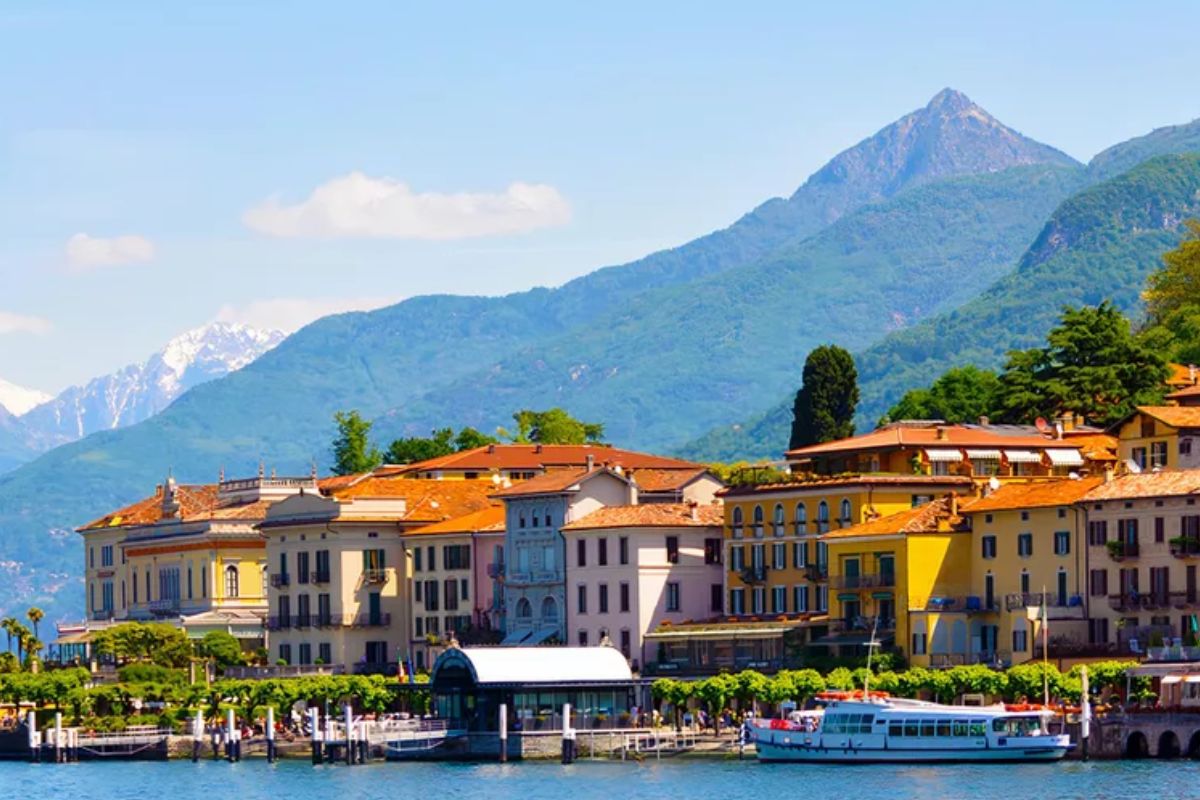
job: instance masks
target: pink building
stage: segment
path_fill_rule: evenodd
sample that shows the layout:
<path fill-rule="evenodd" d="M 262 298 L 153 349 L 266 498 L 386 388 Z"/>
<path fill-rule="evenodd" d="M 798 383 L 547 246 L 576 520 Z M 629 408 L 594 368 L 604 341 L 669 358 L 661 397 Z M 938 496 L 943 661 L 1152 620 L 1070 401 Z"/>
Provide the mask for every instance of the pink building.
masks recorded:
<path fill-rule="evenodd" d="M 656 656 L 646 651 L 645 635 L 664 622 L 679 623 L 710 618 L 723 612 L 724 574 L 721 562 L 723 519 L 721 505 L 688 502 L 606 506 L 561 527 L 566 545 L 566 626 L 569 644 L 595 645 L 606 637 L 627 656 L 635 670 Z"/>

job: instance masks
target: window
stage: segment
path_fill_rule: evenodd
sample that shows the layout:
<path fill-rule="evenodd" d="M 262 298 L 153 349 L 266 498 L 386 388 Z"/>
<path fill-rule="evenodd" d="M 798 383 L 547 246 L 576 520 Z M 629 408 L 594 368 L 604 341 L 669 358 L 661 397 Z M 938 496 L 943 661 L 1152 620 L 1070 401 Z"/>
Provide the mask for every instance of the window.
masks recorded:
<path fill-rule="evenodd" d="M 459 592 L 457 579 L 453 578 L 449 578 L 444 581 L 443 587 L 444 607 L 446 611 L 453 611 L 458 609 Z"/>
<path fill-rule="evenodd" d="M 422 561 L 423 551 L 419 546 L 413 549 L 413 555 L 414 571 L 418 572 L 422 571 Z"/>
<path fill-rule="evenodd" d="M 1060 556 L 1070 554 L 1070 531 L 1057 531 L 1054 535 L 1054 554 Z"/>
<path fill-rule="evenodd" d="M 1165 536 L 1165 525 L 1164 527 L 1165 520 L 1161 517 L 1156 517 L 1154 520 L 1154 540 L 1156 543 L 1160 543 L 1164 542 Z"/>
<path fill-rule="evenodd" d="M 981 538 L 982 558 L 987 559 L 995 559 L 997 550 L 996 536 L 992 535 L 986 535 Z"/>
<path fill-rule="evenodd" d="M 764 587 L 755 587 L 752 592 L 752 613 L 757 614 L 761 614 L 765 613 L 766 607 L 766 591 Z"/>
<path fill-rule="evenodd" d="M 577 567 L 585 567 L 587 559 L 586 539 L 580 538 L 577 542 Z"/>
<path fill-rule="evenodd" d="M 1178 443 L 1178 452 L 1180 456 L 1190 456 L 1192 449 L 1192 442 L 1190 437 L 1180 437 Z"/>
<path fill-rule="evenodd" d="M 589 640 L 587 631 L 582 629 L 578 631 L 578 640 L 579 646 L 585 647 L 588 646 Z"/>
<path fill-rule="evenodd" d="M 465 601 L 469 600 L 469 581 L 465 578 L 460 580 L 460 596 L 461 600 Z"/>
<path fill-rule="evenodd" d="M 1030 576 L 1028 570 L 1023 569 L 1019 577 L 1019 584 L 1021 593 L 1026 595 L 1030 594 Z"/>
<path fill-rule="evenodd" d="M 435 611 L 439 610 L 439 586 L 437 580 L 425 580 L 424 597 L 424 603 L 426 611 Z"/>
<path fill-rule="evenodd" d="M 785 569 L 787 565 L 786 560 L 786 545 L 783 543 L 778 543 L 773 546 L 772 554 L 772 569 L 779 570 Z"/>
<path fill-rule="evenodd" d="M 278 658 L 286 665 L 290 665 L 292 662 L 292 649 L 290 644 L 279 644 L 278 653 Z"/>
<path fill-rule="evenodd" d="M 925 631 L 917 631 L 912 634 L 912 651 L 913 655 L 926 655 L 927 637 Z"/>
<path fill-rule="evenodd" d="M 311 643 L 301 643 L 298 648 L 298 663 L 301 665 L 308 665 L 312 663 L 312 658 Z"/>
<path fill-rule="evenodd" d="M 622 582 L 619 587 L 619 608 L 621 612 L 630 612 L 630 586 L 627 582 Z"/>
<path fill-rule="evenodd" d="M 1142 469 L 1145 469 L 1147 465 L 1147 453 L 1145 447 L 1133 447 L 1131 453 L 1132 459 L 1137 466 Z"/>
<path fill-rule="evenodd" d="M 422 589 L 423 587 L 423 583 L 417 580 L 414 584 L 414 599 L 418 602 L 423 602 L 423 593 Z"/>
<path fill-rule="evenodd" d="M 731 532 L 732 538 L 742 538 L 744 534 L 743 530 L 744 522 L 744 513 L 741 507 L 734 507 L 732 511 L 731 520 Z"/>
<path fill-rule="evenodd" d="M 628 659 L 631 655 L 631 635 L 629 629 L 623 629 L 620 633 L 620 648 L 623 655 Z"/>
<path fill-rule="evenodd" d="M 679 540 L 678 536 L 665 536 L 666 550 L 666 559 L 669 564 L 679 564 Z"/>
<path fill-rule="evenodd" d="M 785 585 L 772 587 L 771 606 L 771 612 L 777 614 L 783 614 L 787 612 L 787 593 Z"/>
<path fill-rule="evenodd" d="M 428 568 L 431 571 L 437 571 L 435 555 L 436 551 L 434 546 L 428 546 L 426 554 L 427 558 Z M 383 568 L 382 560 L 378 568 Z M 383 550 L 379 551 L 381 558 Z"/>
<path fill-rule="evenodd" d="M 599 538 L 597 541 L 597 562 L 599 566 L 607 566 L 608 560 L 607 538 Z"/>
<path fill-rule="evenodd" d="M 848 525 L 852 522 L 851 503 L 849 499 L 842 499 L 840 507 L 839 523 L 844 526 Z"/>
<path fill-rule="evenodd" d="M 741 615 L 745 613 L 745 590 L 742 588 L 730 589 L 730 606 L 729 610 L 731 615 Z"/>
<path fill-rule="evenodd" d="M 731 569 L 736 572 L 741 572 L 745 566 L 744 560 L 745 550 L 743 545 L 736 545 L 731 547 L 730 555 L 731 559 Z"/>
<path fill-rule="evenodd" d="M 471 563 L 471 549 L 470 545 L 445 545 L 442 553 L 443 561 L 443 567 L 447 570 L 465 570 L 470 569 Z"/>
<path fill-rule="evenodd" d="M 666 611 L 671 612 L 678 612 L 680 609 L 680 586 L 678 582 L 668 582 L 666 585 Z"/>
<path fill-rule="evenodd" d="M 808 560 L 807 556 L 808 552 L 808 547 L 806 542 L 793 542 L 792 546 L 793 560 L 792 568 L 800 569 L 804 569 L 807 565 Z"/>
<path fill-rule="evenodd" d="M 817 525 L 818 533 L 826 533 L 829 529 L 829 510 L 827 502 L 823 500 L 818 504 L 817 521 Z"/>
<path fill-rule="evenodd" d="M 722 563 L 721 555 L 722 549 L 722 539 L 718 538 L 705 538 L 705 550 L 704 563 L 707 565 L 718 564 Z"/>
<path fill-rule="evenodd" d="M 309 582 L 309 554 L 307 551 L 297 552 L 297 582 L 305 584 Z"/>
<path fill-rule="evenodd" d="M 109 567 L 113 566 L 113 556 L 114 550 L 113 545 L 104 545 L 101 549 L 101 567 Z"/>
<path fill-rule="evenodd" d="M 723 612 L 723 584 L 710 584 L 710 611 L 719 614 Z"/>
<path fill-rule="evenodd" d="M 332 653 L 331 644 L 327 642 L 318 643 L 318 659 L 321 664 L 330 664 L 332 661 Z"/>
<path fill-rule="evenodd" d="M 1029 521 L 1029 511 L 1023 509 L 1020 513 L 1020 517 L 1021 521 Z"/>
<path fill-rule="evenodd" d="M 329 550 L 317 550 L 315 556 L 315 574 L 312 581 L 319 583 L 327 583 L 330 578 L 330 565 Z"/>
<path fill-rule="evenodd" d="M 1018 556 L 1023 557 L 1031 557 L 1033 553 L 1033 547 L 1032 534 L 1028 533 L 1018 534 L 1017 541 L 1017 548 Z"/>
<path fill-rule="evenodd" d="M 795 508 L 793 525 L 795 535 L 805 535 L 807 532 L 807 517 L 806 506 L 802 503 L 798 503 Z"/>
<path fill-rule="evenodd" d="M 1028 650 L 1027 638 L 1028 632 L 1024 629 L 1014 629 L 1012 632 L 1012 648 L 1014 652 L 1024 652 Z"/>
<path fill-rule="evenodd" d="M 817 586 L 816 593 L 816 598 L 817 606 L 815 610 L 818 612 L 824 612 L 828 610 L 828 587 L 822 584 Z"/>
<path fill-rule="evenodd" d="M 278 623 L 281 628 L 287 628 L 291 626 L 290 603 L 290 596 L 286 595 L 282 595 L 277 598 Z"/>
<path fill-rule="evenodd" d="M 90 546 L 88 554 L 89 568 L 95 569 L 95 548 Z"/>
<path fill-rule="evenodd" d="M 207 565 L 202 565 L 201 570 L 201 598 L 207 598 L 208 594 Z M 136 603 L 136 582 L 134 587 L 135 595 L 134 599 Z"/>
<path fill-rule="evenodd" d="M 785 535 L 785 512 L 783 504 L 778 504 L 774 507 L 773 526 L 773 535 L 777 537 L 781 537 Z"/>
<path fill-rule="evenodd" d="M 329 627 L 332 623 L 331 606 L 329 593 L 321 593 L 317 595 L 317 627 Z"/>
<path fill-rule="evenodd" d="M 600 584 L 598 587 L 598 613 L 608 613 L 609 608 L 608 585 L 606 584 Z"/>
<path fill-rule="evenodd" d="M 582 614 L 587 614 L 587 589 L 586 585 L 579 585 L 577 588 L 577 613 Z"/>
<path fill-rule="evenodd" d="M 1157 441 L 1150 444 L 1150 468 L 1161 468 L 1167 466 L 1167 443 L 1164 441 Z"/>
<path fill-rule="evenodd" d="M 794 600 L 793 602 L 796 613 L 805 613 L 808 611 L 809 597 L 809 589 L 807 585 L 798 585 L 793 588 Z"/>
<path fill-rule="evenodd" d="M 753 511 L 753 534 L 755 538 L 761 538 L 763 534 L 764 512 L 762 506 L 756 505 Z"/>
<path fill-rule="evenodd" d="M 187 596 L 190 601 L 193 597 L 193 570 L 190 562 L 187 569 Z M 266 596 L 266 592 L 264 589 L 263 595 Z M 266 573 L 264 568 L 264 578 Z"/>
<path fill-rule="evenodd" d="M 1088 526 L 1088 537 L 1089 545 L 1096 546 L 1104 546 L 1107 540 L 1107 521 L 1101 520 L 1089 521 Z"/>
<path fill-rule="evenodd" d="M 619 564 L 626 565 L 629 563 L 629 556 L 628 537 L 621 536 L 618 541 L 619 557 Z"/>
<path fill-rule="evenodd" d="M 224 596 L 227 598 L 239 598 L 239 576 L 238 569 L 235 565 L 226 566 L 225 573 L 225 591 Z M 147 585 L 147 599 L 149 599 L 149 588 Z M 147 572 L 147 580 L 149 575 Z"/>

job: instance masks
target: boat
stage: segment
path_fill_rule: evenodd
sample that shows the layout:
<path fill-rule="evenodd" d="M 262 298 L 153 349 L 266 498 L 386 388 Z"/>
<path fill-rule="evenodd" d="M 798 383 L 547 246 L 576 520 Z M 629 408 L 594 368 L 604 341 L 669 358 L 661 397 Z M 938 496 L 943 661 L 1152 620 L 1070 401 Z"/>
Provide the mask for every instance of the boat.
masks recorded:
<path fill-rule="evenodd" d="M 890 697 L 878 692 L 834 693 L 822 697 L 824 708 L 792 713 L 787 719 L 763 720 L 751 727 L 758 760 L 768 762 L 872 763 L 877 762 L 928 763 L 947 762 L 1044 762 L 1061 760 L 1072 747 L 1069 735 L 1050 733 L 1049 724 L 1055 712 L 1037 705 L 957 706 Z"/>

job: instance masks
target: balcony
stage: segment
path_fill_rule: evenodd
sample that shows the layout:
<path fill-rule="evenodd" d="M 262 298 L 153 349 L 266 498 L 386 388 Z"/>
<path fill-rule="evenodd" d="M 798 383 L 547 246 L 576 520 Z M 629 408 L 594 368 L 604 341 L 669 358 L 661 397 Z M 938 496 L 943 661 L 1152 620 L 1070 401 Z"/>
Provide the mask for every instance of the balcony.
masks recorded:
<path fill-rule="evenodd" d="M 891 588 L 895 586 L 895 573 L 880 573 L 878 574 L 843 575 L 831 578 L 831 585 L 837 589 L 847 589 L 851 590 L 860 589 Z"/>
<path fill-rule="evenodd" d="M 390 613 L 371 614 L 348 615 L 318 614 L 287 616 L 271 616 L 266 619 L 267 630 L 276 631 L 297 628 L 302 629 L 311 627 L 322 628 L 353 628 L 386 627 L 391 625 Z"/>
<path fill-rule="evenodd" d="M 292 621 L 292 627 L 299 629 L 311 628 L 312 618 L 310 614 L 296 615 Z"/>
<path fill-rule="evenodd" d="M 270 583 L 272 587 L 277 588 L 286 587 L 290 585 L 290 576 L 284 572 L 280 574 L 272 574 L 270 577 Z"/>
<path fill-rule="evenodd" d="M 362 577 L 363 583 L 371 585 L 377 585 L 386 583 L 389 576 L 389 570 L 385 568 L 369 568 L 363 570 Z"/>
<path fill-rule="evenodd" d="M 502 579 L 505 575 L 505 565 L 503 562 L 487 564 L 487 574 L 490 579 L 497 580 Z"/>
<path fill-rule="evenodd" d="M 810 564 L 805 567 L 805 575 L 807 580 L 811 582 L 822 582 L 828 580 L 828 566 L 825 564 Z"/>
<path fill-rule="evenodd" d="M 311 574 L 311 582 L 314 584 L 326 584 L 330 582 L 330 569 L 316 569 Z"/>
<path fill-rule="evenodd" d="M 1012 593 L 1005 595 L 1005 610 L 1012 611 L 1022 608 L 1039 607 L 1044 604 L 1049 608 L 1083 608 L 1083 598 L 1079 595 L 1070 595 L 1064 598 L 1053 592 L 1044 593 Z"/>
<path fill-rule="evenodd" d="M 766 582 L 768 569 L 765 565 L 761 566 L 752 566 L 744 568 L 739 574 L 742 582 L 748 585 L 761 584 Z"/>
<path fill-rule="evenodd" d="M 288 630 L 291 626 L 291 616 L 269 616 L 266 620 L 266 626 L 267 630 L 271 631 Z"/>
<path fill-rule="evenodd" d="M 1179 537 L 1169 540 L 1170 554 L 1177 558 L 1192 558 L 1200 556 L 1200 540 L 1192 537 Z"/>
<path fill-rule="evenodd" d="M 1162 591 L 1141 593 L 1135 591 L 1119 594 L 1109 595 L 1110 608 L 1119 611 L 1156 610 L 1169 608 L 1174 605 L 1177 596 L 1182 595 L 1186 599 L 1186 593 L 1171 593 Z"/>
<path fill-rule="evenodd" d="M 930 597 L 926 603 L 925 610 L 943 612 L 964 612 L 970 614 L 986 614 L 998 612 L 1000 608 L 999 602 L 994 598 L 975 596 L 957 596 L 939 595 Z"/>
<path fill-rule="evenodd" d="M 1137 558 L 1139 554 L 1139 546 L 1137 542 L 1114 540 L 1106 543 L 1106 547 L 1109 555 L 1112 560 L 1118 562 L 1132 558 Z"/>
<path fill-rule="evenodd" d="M 350 627 L 358 628 L 375 627 L 386 627 L 390 626 L 391 622 L 389 613 L 385 613 L 369 614 L 362 614 L 352 617 Z"/>
<path fill-rule="evenodd" d="M 178 614 L 180 610 L 180 601 L 177 597 L 152 601 L 148 605 L 149 612 L 156 616 L 173 616 Z"/>
<path fill-rule="evenodd" d="M 1196 607 L 1197 603 L 1197 594 L 1194 592 L 1170 592 L 1170 601 L 1172 606 L 1177 609 L 1184 609 Z"/>

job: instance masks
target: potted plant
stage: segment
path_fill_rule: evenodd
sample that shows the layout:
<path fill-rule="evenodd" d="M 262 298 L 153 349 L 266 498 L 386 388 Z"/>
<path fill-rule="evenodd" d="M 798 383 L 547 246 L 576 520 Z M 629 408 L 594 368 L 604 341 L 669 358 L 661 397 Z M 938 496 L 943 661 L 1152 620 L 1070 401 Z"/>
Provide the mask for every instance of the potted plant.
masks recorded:
<path fill-rule="evenodd" d="M 1106 548 L 1111 559 L 1115 561 L 1120 561 L 1124 558 L 1125 550 L 1124 542 L 1118 540 L 1111 540 L 1106 542 Z"/>

